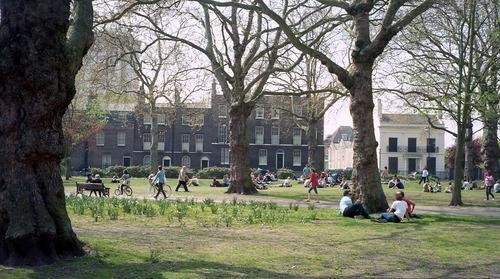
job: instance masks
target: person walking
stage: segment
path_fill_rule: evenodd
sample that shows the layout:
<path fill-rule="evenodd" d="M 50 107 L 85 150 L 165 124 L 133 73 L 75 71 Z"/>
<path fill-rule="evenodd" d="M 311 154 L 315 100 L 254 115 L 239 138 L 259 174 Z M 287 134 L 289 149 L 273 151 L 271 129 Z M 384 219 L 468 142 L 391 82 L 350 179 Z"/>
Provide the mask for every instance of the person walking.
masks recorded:
<path fill-rule="evenodd" d="M 155 178 L 153 182 L 153 184 L 156 182 L 158 186 L 158 190 L 154 198 L 157 199 L 161 192 L 166 200 L 167 196 L 163 188 L 163 187 L 165 183 L 165 173 L 161 166 L 158 166 L 158 171 L 155 176 Z"/>
<path fill-rule="evenodd" d="M 180 171 L 179 174 L 178 180 L 178 184 L 175 191 L 177 192 L 181 185 L 184 187 L 185 192 L 189 192 L 189 191 L 187 187 L 187 182 L 189 179 L 186 172 L 186 166 L 182 166 Z"/>
<path fill-rule="evenodd" d="M 314 191 L 316 195 L 317 200 L 316 203 L 320 203 L 319 199 L 319 195 L 317 189 L 319 182 L 318 175 L 315 169 L 313 168 L 311 168 L 310 180 L 309 184 L 308 197 L 306 201 L 309 202 L 310 202 L 311 191 L 315 190 Z"/>
<path fill-rule="evenodd" d="M 420 178 L 419 184 L 423 182 L 425 183 L 428 182 L 428 171 L 426 167 L 424 167 L 422 171 L 421 180 Z"/>
<path fill-rule="evenodd" d="M 485 174 L 484 182 L 486 193 L 486 200 L 489 200 L 489 196 L 491 195 L 493 201 L 495 197 L 492 192 L 492 191 L 494 184 L 494 178 L 491 172 L 489 171 Z"/>

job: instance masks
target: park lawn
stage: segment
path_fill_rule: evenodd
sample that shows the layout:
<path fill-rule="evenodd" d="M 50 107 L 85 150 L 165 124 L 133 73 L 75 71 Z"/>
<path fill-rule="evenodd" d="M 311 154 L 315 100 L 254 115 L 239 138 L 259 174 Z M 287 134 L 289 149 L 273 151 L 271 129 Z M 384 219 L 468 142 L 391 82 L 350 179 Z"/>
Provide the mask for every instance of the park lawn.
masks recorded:
<path fill-rule="evenodd" d="M 424 215 L 420 218 L 398 224 L 382 224 L 340 217 L 335 210 L 304 208 L 296 209 L 246 204 L 240 206 L 231 204 L 211 205 L 220 208 L 215 214 L 206 208 L 201 211 L 202 203 L 170 202 L 170 210 L 187 205 L 189 209 L 185 219 L 179 221 L 167 214 L 148 217 L 138 214 L 125 214 L 122 210 L 116 221 L 104 216 L 96 221 L 88 212 L 83 215 L 76 215 L 73 210 L 69 210 L 75 231 L 90 251 L 88 256 L 63 261 L 55 265 L 32 268 L 0 269 L 0 278 L 234 278 L 238 277 L 261 278 L 348 277 L 388 277 L 397 278 L 464 277 L 485 278 L 499 275 L 500 269 L 497 260 L 500 256 L 500 251 L 495 243 L 500 243 L 500 218 L 471 217 L 454 215 Z M 261 208 L 266 220 L 266 214 L 284 214 L 290 217 L 262 223 L 246 224 L 242 216 L 250 212 L 252 207 Z M 238 216 L 231 225 L 227 226 L 219 222 L 226 212 L 233 213 L 234 207 L 238 207 Z M 151 201 L 140 201 L 144 203 L 156 203 Z"/>
<path fill-rule="evenodd" d="M 445 193 L 426 193 L 422 192 L 422 185 L 418 185 L 417 181 L 407 181 L 404 191 L 406 196 L 411 198 L 417 205 L 438 206 L 447 206 L 451 198 L 451 194 Z M 276 187 L 282 182 L 274 182 L 269 190 L 263 190 L 259 191 L 258 196 L 279 198 L 297 201 L 302 201 L 306 198 L 307 190 L 303 185 L 293 181 L 293 187 L 289 188 Z M 217 188 L 209 187 L 211 179 L 200 179 L 200 187 L 191 187 L 190 193 L 185 193 L 182 187 L 178 192 L 173 194 L 174 197 L 182 198 L 187 196 L 220 197 L 224 198 L 224 193 L 227 188 Z M 485 195 L 484 190 L 473 190 L 471 191 L 462 191 L 462 198 L 465 206 L 491 207 L 500 207 L 500 193 L 496 201 L 484 201 Z M 320 199 L 324 201 L 330 201 L 336 203 L 340 200 L 343 191 L 338 188 L 319 188 Z M 148 184 L 146 178 L 132 178 L 131 184 L 135 195 L 141 197 L 148 196 Z M 84 177 L 74 177 L 69 180 L 64 180 L 66 193 L 75 193 L 75 181 L 85 181 Z M 384 191 L 389 201 L 391 201 L 397 189 L 390 189 L 384 185 Z M 106 186 L 111 188 L 111 196 L 118 185 L 111 183 L 109 178 L 104 178 L 104 182 Z M 176 179 L 167 179 L 167 182 L 174 191 L 176 184 Z M 446 180 L 442 184 L 444 189 L 447 184 Z"/>

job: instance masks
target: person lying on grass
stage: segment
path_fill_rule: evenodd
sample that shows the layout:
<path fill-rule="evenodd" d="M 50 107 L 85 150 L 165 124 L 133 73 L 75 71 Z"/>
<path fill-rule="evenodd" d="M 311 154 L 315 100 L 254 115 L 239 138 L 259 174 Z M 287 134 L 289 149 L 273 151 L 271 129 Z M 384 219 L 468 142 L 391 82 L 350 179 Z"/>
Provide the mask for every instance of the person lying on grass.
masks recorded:
<path fill-rule="evenodd" d="M 375 219 L 372 219 L 372 221 L 377 222 L 383 223 L 390 222 L 398 223 L 402 221 L 406 213 L 408 206 L 406 202 L 403 199 L 401 192 L 397 192 L 395 195 L 395 200 L 392 204 L 391 206 L 386 213 L 382 213 L 379 218 Z"/>
<path fill-rule="evenodd" d="M 339 205 L 340 212 L 344 217 L 348 217 L 353 218 L 356 216 L 362 216 L 367 219 L 371 219 L 370 215 L 368 214 L 364 208 L 362 202 L 363 204 L 362 198 L 357 199 L 355 203 L 353 205 L 352 198 L 352 192 L 349 190 L 345 190 L 344 193 Z"/>

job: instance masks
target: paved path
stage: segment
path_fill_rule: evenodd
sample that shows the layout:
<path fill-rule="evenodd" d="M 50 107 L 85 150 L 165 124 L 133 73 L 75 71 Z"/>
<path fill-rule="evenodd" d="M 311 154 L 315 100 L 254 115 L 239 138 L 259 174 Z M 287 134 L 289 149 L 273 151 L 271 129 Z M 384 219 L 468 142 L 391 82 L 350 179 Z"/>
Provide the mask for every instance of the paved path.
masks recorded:
<path fill-rule="evenodd" d="M 281 206 L 288 206 L 290 203 L 297 204 L 301 207 L 307 207 L 310 203 L 303 201 L 298 201 L 291 199 L 271 197 L 261 196 L 248 196 L 233 194 L 227 194 L 219 195 L 215 194 L 205 195 L 185 195 L 183 192 L 181 195 L 177 195 L 169 198 L 170 200 L 181 199 L 193 199 L 200 202 L 208 198 L 212 199 L 216 202 L 231 201 L 235 198 L 239 200 L 248 201 L 274 202 Z M 485 216 L 500 217 L 500 207 L 462 207 L 440 206 L 425 206 L 417 204 L 415 211 L 417 213 L 446 214 L 455 214 L 477 216 Z M 338 202 L 326 201 L 322 201 L 318 204 L 314 204 L 319 208 L 338 209 Z M 137 198 L 145 198 L 142 196 L 134 196 Z"/>

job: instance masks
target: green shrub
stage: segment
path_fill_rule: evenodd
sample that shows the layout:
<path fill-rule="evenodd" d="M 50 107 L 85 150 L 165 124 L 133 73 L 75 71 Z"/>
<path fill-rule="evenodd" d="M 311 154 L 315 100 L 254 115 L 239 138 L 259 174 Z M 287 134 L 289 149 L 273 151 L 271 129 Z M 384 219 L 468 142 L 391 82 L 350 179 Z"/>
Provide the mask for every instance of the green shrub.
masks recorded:
<path fill-rule="evenodd" d="M 276 173 L 278 178 L 281 179 L 285 179 L 289 177 L 292 178 L 294 177 L 294 171 L 290 169 L 282 168 L 280 169 L 278 169 Z"/>
<path fill-rule="evenodd" d="M 230 170 L 229 168 L 221 167 L 208 167 L 210 168 L 205 168 L 198 171 L 196 174 L 197 177 L 203 179 L 214 179 L 212 178 L 222 179 L 225 175 L 229 176 L 229 172 Z"/>
<path fill-rule="evenodd" d="M 164 169 L 166 177 L 169 178 L 175 178 L 177 179 L 179 175 L 180 169 L 182 167 L 165 167 Z M 190 177 L 192 177 L 194 173 L 193 170 L 189 169 L 187 169 L 187 175 Z"/>
<path fill-rule="evenodd" d="M 131 166 L 126 168 L 129 173 L 130 176 L 132 177 L 141 178 L 141 177 L 143 178 L 148 176 L 150 172 L 150 168 L 147 166 Z"/>
<path fill-rule="evenodd" d="M 126 168 L 127 167 L 121 166 L 109 166 L 106 171 L 109 176 L 111 177 L 115 175 L 121 176 Z"/>
<path fill-rule="evenodd" d="M 90 171 L 92 176 L 96 176 L 94 175 L 98 174 L 102 177 L 107 177 L 107 173 L 106 171 L 99 168 L 91 168 Z"/>

